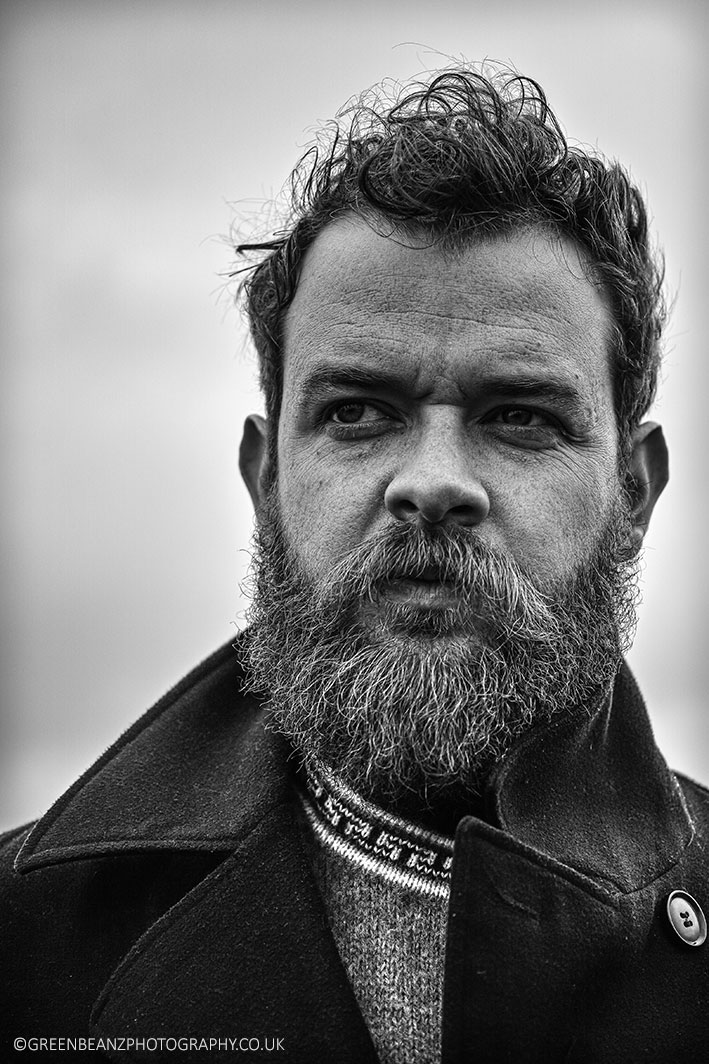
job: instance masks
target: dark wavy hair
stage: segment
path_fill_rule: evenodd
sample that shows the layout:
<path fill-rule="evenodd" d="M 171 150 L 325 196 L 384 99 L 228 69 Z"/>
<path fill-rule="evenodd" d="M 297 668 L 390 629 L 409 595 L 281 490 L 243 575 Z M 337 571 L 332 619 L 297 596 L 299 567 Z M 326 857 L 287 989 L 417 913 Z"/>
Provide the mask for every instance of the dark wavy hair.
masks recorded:
<path fill-rule="evenodd" d="M 414 82 L 396 91 L 386 84 L 369 91 L 325 126 L 298 163 L 290 178 L 290 214 L 286 227 L 265 242 L 238 245 L 236 252 L 258 256 L 241 285 L 258 357 L 267 414 L 272 426 L 276 426 L 282 401 L 282 344 L 284 316 L 296 290 L 304 254 L 324 227 L 345 213 L 357 214 L 373 226 L 396 225 L 450 245 L 465 245 L 476 238 L 517 227 L 539 226 L 570 237 L 584 251 L 594 278 L 607 293 L 613 313 L 612 357 L 616 414 L 622 451 L 626 452 L 631 434 L 651 404 L 656 390 L 664 314 L 662 257 L 650 244 L 646 209 L 640 194 L 621 165 L 569 144 L 538 83 L 509 71 L 478 72 L 462 65 L 436 73 L 426 82 Z"/>

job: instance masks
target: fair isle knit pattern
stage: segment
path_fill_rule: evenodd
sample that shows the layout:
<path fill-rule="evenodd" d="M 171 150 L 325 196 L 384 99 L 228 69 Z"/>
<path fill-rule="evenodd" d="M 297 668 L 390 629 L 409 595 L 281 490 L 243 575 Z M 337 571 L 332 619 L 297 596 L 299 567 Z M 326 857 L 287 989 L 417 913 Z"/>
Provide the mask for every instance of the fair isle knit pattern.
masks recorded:
<path fill-rule="evenodd" d="M 439 1061 L 446 926 L 453 841 L 391 815 L 363 800 L 320 764 L 308 772 L 301 796 L 306 844 L 340 956 L 382 1064 L 434 1064 Z"/>

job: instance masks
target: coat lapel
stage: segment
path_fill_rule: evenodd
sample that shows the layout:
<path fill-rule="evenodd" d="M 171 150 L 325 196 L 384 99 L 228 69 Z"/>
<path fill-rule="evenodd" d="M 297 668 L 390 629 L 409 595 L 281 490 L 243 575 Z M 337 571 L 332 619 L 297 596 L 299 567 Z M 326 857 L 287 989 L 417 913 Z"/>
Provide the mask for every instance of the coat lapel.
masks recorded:
<path fill-rule="evenodd" d="M 130 1051 L 109 1049 L 114 1059 L 156 1060 L 156 1051 L 139 1040 L 159 1037 L 256 1038 L 269 1045 L 282 1038 L 280 1060 L 342 1064 L 376 1064 L 376 1054 L 338 955 L 302 844 L 284 743 L 265 729 L 259 703 L 241 690 L 243 678 L 234 649 L 228 645 L 207 660 L 140 720 L 60 799 L 30 833 L 15 863 L 22 874 L 60 862 L 158 851 L 223 853 L 225 860 L 146 930 L 116 969 L 92 1009 L 93 1032 L 119 1046 L 129 1038 L 137 1039 Z M 209 1060 L 234 1059 L 234 1046 L 210 1048 Z M 194 1060 L 194 1050 L 170 1051 L 170 1060 Z"/>
<path fill-rule="evenodd" d="M 338 956 L 317 891 L 305 859 L 292 805 L 274 808 L 222 865 L 155 924 L 138 942 L 113 975 L 91 1015 L 95 1035 L 107 1039 L 161 1037 L 257 1038 L 265 1050 L 281 1038 L 280 1059 L 307 1064 L 375 1064 L 377 1057 Z M 209 1060 L 234 1060 L 233 1047 L 215 1045 Z M 139 1045 L 132 1055 L 135 1060 L 153 1061 L 156 1053 Z M 188 1051 L 170 1053 L 170 1060 L 193 1060 L 196 1056 Z"/>
<path fill-rule="evenodd" d="M 62 796 L 31 831 L 15 863 L 20 872 L 62 861 L 141 851 L 227 851 L 234 848 L 269 809 L 287 799 L 290 789 L 286 763 L 288 752 L 276 738 L 266 733 L 258 701 L 242 691 L 243 678 L 235 649 L 227 645 L 198 667 L 140 719 Z"/>
<path fill-rule="evenodd" d="M 456 840 L 446 958 L 443 1045 L 444 1064 L 497 1064 L 501 1061 L 529 1064 L 576 1060 L 571 1051 L 593 983 L 612 960 L 623 964 L 623 943 L 630 940 L 630 926 L 615 896 L 486 824 L 471 819 L 460 826 Z"/>

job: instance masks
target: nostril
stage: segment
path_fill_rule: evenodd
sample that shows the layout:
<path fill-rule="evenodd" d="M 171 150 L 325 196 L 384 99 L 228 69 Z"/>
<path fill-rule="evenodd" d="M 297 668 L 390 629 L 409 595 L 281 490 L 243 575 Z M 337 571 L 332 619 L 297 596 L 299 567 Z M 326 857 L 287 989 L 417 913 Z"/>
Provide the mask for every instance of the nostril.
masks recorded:
<path fill-rule="evenodd" d="M 386 489 L 384 500 L 387 510 L 399 521 L 421 520 L 432 525 L 447 522 L 468 526 L 476 525 L 485 519 L 489 511 L 489 500 L 485 489 L 478 480 L 447 478 L 443 473 L 417 478 L 409 473 L 395 478 Z"/>
<path fill-rule="evenodd" d="M 419 513 L 419 509 L 415 503 L 405 498 L 398 498 L 392 499 L 386 499 L 387 507 L 395 518 L 401 521 L 410 521 L 418 517 Z"/>

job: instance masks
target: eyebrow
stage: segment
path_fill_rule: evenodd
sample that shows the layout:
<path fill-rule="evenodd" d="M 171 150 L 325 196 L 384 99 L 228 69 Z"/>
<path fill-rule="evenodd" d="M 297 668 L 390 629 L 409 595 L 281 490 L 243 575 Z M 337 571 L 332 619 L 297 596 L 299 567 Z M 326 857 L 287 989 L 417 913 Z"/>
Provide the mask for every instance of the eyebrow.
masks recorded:
<path fill-rule="evenodd" d="M 548 378 L 525 376 L 502 375 L 484 379 L 476 391 L 483 396 L 494 394 L 509 393 L 527 398 L 545 399 L 569 408 L 576 409 L 584 404 L 584 399 L 576 386 L 567 381 L 556 378 Z"/>
<path fill-rule="evenodd" d="M 404 379 L 394 374 L 378 370 L 372 370 L 351 366 L 319 366 L 305 376 L 300 385 L 300 395 L 315 399 L 328 396 L 334 388 L 352 388 L 401 391 L 406 385 Z"/>
<path fill-rule="evenodd" d="M 539 377 L 526 374 L 498 374 L 483 377 L 469 393 L 484 398 L 496 395 L 512 394 L 516 397 L 549 401 L 576 412 L 585 404 L 584 399 L 576 386 L 570 382 L 556 377 Z M 316 401 L 330 397 L 333 390 L 340 388 L 353 388 L 365 391 L 408 391 L 411 386 L 404 377 L 385 371 L 352 366 L 324 366 L 315 367 L 303 380 L 300 386 L 301 397 Z"/>

